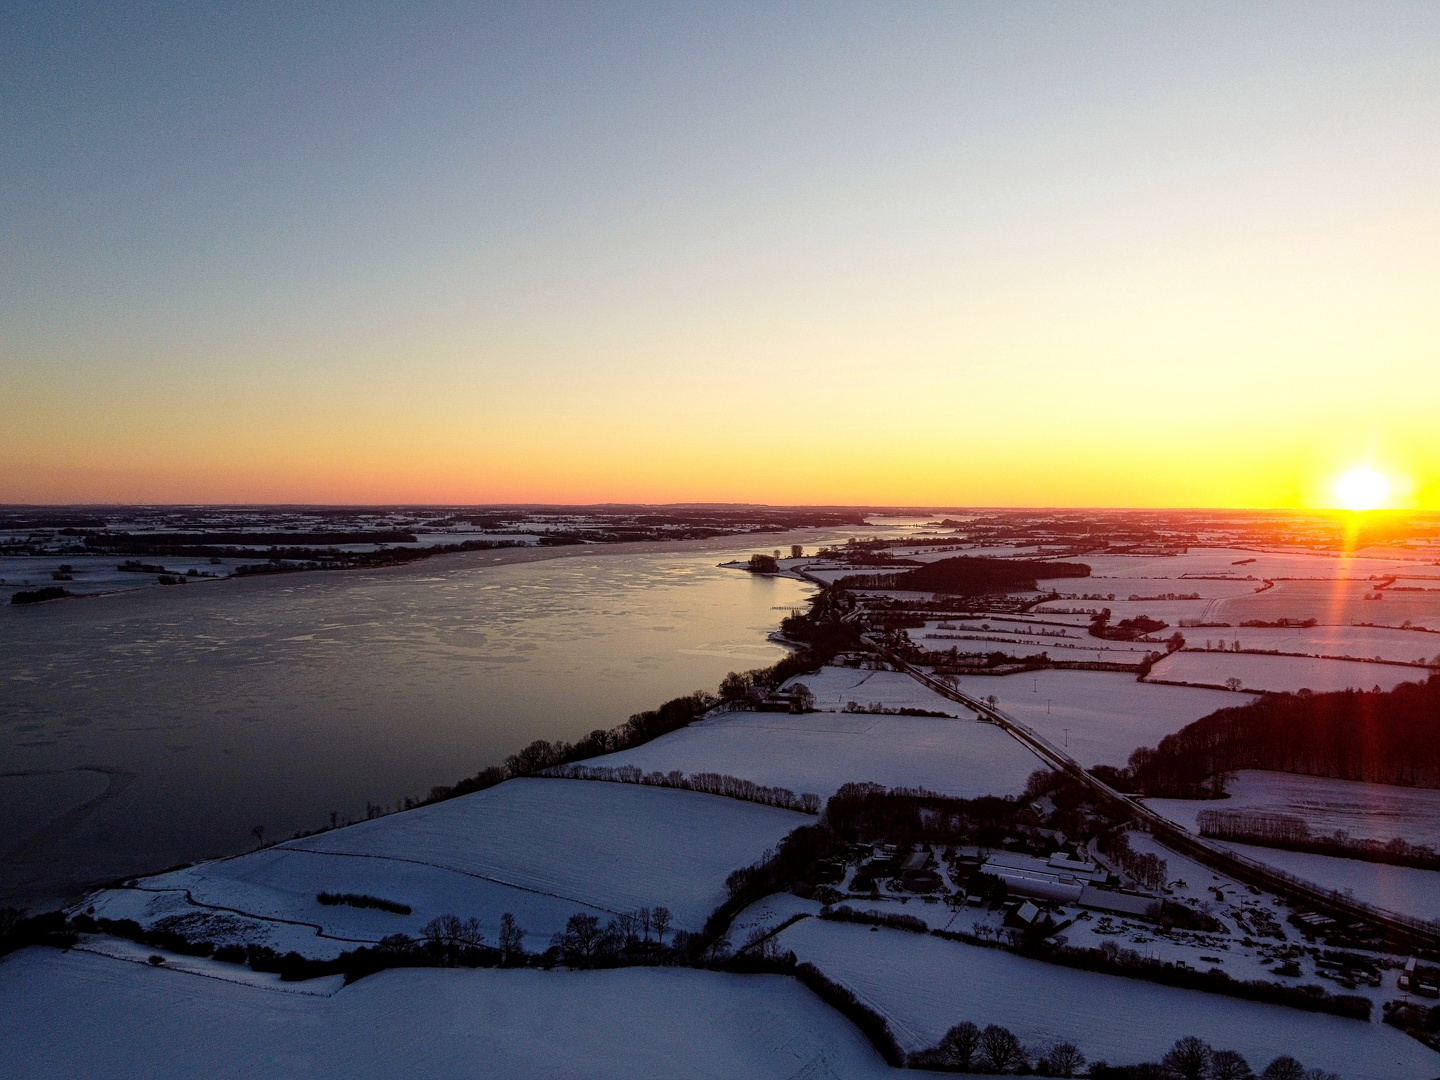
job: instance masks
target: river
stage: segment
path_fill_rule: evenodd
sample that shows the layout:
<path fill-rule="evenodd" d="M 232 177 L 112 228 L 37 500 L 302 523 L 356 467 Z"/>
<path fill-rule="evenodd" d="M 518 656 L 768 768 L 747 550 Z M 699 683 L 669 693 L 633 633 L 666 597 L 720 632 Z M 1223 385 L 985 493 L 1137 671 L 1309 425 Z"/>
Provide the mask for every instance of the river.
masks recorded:
<path fill-rule="evenodd" d="M 389 805 L 474 773 L 537 738 L 573 739 L 692 689 L 714 689 L 725 672 L 772 664 L 783 652 L 766 638 L 787 610 L 803 606 L 813 587 L 797 581 L 721 569 L 718 562 L 797 542 L 811 549 L 849 533 L 809 530 L 802 533 L 684 543 L 466 553 L 385 570 L 311 573 L 231 580 L 0 611 L 0 902 L 38 906 L 76 897 L 90 884 L 254 847 L 257 825 L 270 840 L 364 814 L 368 803 Z"/>

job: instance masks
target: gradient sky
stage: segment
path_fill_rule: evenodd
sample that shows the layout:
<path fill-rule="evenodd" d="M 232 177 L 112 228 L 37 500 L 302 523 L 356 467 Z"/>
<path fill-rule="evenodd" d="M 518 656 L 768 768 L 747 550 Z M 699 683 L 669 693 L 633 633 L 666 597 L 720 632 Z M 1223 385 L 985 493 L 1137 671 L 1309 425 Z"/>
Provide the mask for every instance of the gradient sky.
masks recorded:
<path fill-rule="evenodd" d="M 1394 477 L 1401 502 L 1440 508 L 1440 4 L 899 4 L 8 5 L 0 24 L 0 501 L 409 502 L 679 500 L 965 505 L 1326 506 L 1335 474 L 1364 461 Z"/>

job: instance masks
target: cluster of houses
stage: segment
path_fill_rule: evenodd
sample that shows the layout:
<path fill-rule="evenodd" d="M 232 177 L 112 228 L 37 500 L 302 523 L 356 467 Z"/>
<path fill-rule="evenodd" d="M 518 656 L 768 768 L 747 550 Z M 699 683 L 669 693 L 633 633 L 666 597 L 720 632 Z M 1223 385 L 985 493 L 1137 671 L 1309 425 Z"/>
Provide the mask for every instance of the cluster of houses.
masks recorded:
<path fill-rule="evenodd" d="M 978 849 L 962 849 L 954 862 L 957 883 L 968 884 L 969 901 L 973 906 L 985 903 L 992 888 L 978 883 L 988 880 L 1003 883 L 1005 896 L 1040 911 L 1036 905 L 1065 904 L 1129 918 L 1158 919 L 1161 909 L 1161 898 L 1118 889 L 1117 880 L 1109 871 L 1078 854 L 1061 850 L 1043 857 L 1005 849 L 981 854 Z M 892 844 L 877 844 L 854 853 L 870 858 L 856 875 L 859 889 L 870 887 L 863 882 L 890 879 L 892 890 L 922 895 L 941 891 L 946 883 L 927 844 L 906 850 Z"/>

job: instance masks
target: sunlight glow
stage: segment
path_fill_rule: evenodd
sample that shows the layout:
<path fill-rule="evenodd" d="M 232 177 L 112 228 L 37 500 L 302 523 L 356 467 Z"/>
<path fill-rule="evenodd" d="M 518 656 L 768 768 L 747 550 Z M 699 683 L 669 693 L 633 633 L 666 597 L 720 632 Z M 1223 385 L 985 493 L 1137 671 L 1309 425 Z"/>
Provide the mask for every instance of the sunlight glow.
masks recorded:
<path fill-rule="evenodd" d="M 1338 505 L 1344 509 L 1357 512 L 1373 510 L 1383 506 L 1390 491 L 1390 482 L 1385 476 L 1369 466 L 1359 466 L 1345 473 L 1335 483 L 1335 493 Z"/>

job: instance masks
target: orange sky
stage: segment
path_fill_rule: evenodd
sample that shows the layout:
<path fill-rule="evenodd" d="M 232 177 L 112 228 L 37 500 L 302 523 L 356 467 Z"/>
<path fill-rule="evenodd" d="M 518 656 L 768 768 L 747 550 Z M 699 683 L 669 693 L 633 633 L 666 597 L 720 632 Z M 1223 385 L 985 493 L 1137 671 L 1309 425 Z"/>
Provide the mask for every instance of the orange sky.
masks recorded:
<path fill-rule="evenodd" d="M 1271 9 L 865 8 L 836 12 L 618 7 L 561 28 L 529 16 L 470 15 L 438 29 L 376 13 L 267 36 L 226 15 L 198 30 L 117 13 L 108 38 L 39 11 L 12 31 L 41 43 L 17 69 L 15 107 L 1 117 L 0 213 L 16 227 L 0 245 L 0 502 L 241 502 L 750 501 L 776 503 L 1299 507 L 1332 505 L 1334 477 L 1364 462 L 1392 477 L 1395 505 L 1440 508 L 1440 210 L 1433 179 L 1440 174 L 1440 8 Z"/>

